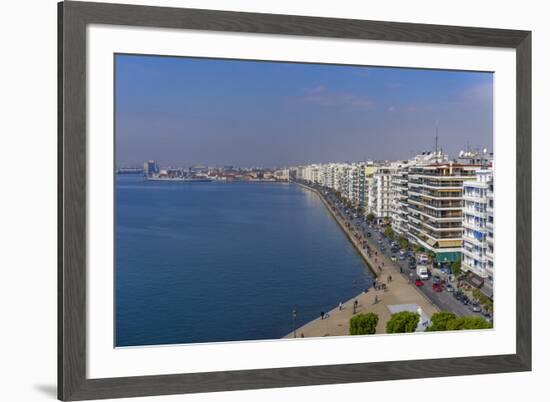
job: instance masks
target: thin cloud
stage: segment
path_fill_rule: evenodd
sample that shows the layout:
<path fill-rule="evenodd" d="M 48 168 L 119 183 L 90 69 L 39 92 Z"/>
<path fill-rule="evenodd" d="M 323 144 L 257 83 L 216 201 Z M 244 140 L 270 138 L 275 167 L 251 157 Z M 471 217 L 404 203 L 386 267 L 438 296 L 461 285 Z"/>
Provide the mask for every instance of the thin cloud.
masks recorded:
<path fill-rule="evenodd" d="M 483 83 L 470 87 L 466 89 L 461 93 L 459 97 L 461 101 L 470 102 L 480 102 L 484 103 L 488 102 L 492 102 L 493 98 L 493 87 L 492 83 Z"/>
<path fill-rule="evenodd" d="M 302 100 L 306 103 L 322 106 L 343 107 L 352 107 L 360 109 L 370 109 L 373 105 L 372 100 L 365 96 L 353 94 L 354 93 L 333 91 L 323 86 L 319 86 L 307 89 L 306 90 Z"/>

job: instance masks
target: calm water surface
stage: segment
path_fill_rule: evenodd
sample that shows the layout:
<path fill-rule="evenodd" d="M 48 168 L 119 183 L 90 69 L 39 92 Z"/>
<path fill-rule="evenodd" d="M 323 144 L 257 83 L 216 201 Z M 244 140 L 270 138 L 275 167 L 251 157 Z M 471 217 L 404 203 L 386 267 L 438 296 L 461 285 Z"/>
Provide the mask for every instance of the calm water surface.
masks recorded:
<path fill-rule="evenodd" d="M 292 310 L 297 309 L 296 326 L 302 325 L 353 296 L 372 283 L 372 275 L 334 220 L 316 195 L 294 184 L 270 183 L 171 183 L 145 182 L 140 176 L 122 175 L 116 178 L 116 345 L 123 346 L 266 339 L 280 338 L 293 330 Z"/>

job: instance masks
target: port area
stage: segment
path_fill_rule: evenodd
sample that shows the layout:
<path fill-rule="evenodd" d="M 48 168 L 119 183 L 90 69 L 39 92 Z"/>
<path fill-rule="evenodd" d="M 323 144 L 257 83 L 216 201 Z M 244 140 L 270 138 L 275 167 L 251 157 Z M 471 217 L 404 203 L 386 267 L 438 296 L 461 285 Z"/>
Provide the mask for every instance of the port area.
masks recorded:
<path fill-rule="evenodd" d="M 385 333 L 386 324 L 393 312 L 400 310 L 416 311 L 421 313 L 422 319 L 418 329 L 423 330 L 429 323 L 430 316 L 441 310 L 417 289 L 411 278 L 402 274 L 398 266 L 393 263 L 388 257 L 380 253 L 376 254 L 370 253 L 363 247 L 369 240 L 363 239 L 327 201 L 321 192 L 315 188 L 300 183 L 296 183 L 304 188 L 317 194 L 327 209 L 343 231 L 359 254 L 364 260 L 376 277 L 376 285 L 382 285 L 383 289 L 377 290 L 373 287 L 364 289 L 354 297 L 346 301 L 335 301 L 335 308 L 325 312 L 324 318 L 319 317 L 283 337 L 286 338 L 304 338 L 349 335 L 349 322 L 352 317 L 357 314 L 373 312 L 377 314 L 379 318 L 376 333 L 381 334 Z M 342 302 L 342 309 L 338 306 Z M 357 302 L 354 313 L 354 304 Z M 371 250 L 375 249 L 373 244 Z"/>

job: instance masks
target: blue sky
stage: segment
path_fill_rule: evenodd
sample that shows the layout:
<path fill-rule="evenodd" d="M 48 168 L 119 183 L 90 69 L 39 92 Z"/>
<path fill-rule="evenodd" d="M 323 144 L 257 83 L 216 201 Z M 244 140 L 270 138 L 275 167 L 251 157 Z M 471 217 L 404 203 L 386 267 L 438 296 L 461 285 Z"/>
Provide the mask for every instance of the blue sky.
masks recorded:
<path fill-rule="evenodd" d="M 194 164 L 249 166 L 279 166 L 332 161 L 355 161 L 371 159 L 403 159 L 434 148 L 436 127 L 439 134 L 439 142 L 445 152 L 454 155 L 467 146 L 492 149 L 492 123 L 493 78 L 492 73 L 288 63 L 150 56 L 116 55 L 116 112 L 116 162 L 118 166 L 141 165 L 145 160 L 154 159 L 164 166 L 186 166 Z"/>

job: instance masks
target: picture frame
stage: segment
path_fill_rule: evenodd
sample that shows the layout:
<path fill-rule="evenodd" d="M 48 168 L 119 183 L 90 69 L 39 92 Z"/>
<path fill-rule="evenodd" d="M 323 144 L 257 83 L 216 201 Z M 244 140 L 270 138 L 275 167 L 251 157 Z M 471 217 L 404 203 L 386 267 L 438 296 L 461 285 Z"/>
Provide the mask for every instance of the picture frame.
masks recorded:
<path fill-rule="evenodd" d="M 531 32 L 527 31 L 297 16 L 129 5 L 77 2 L 60 2 L 58 6 L 58 399 L 63 400 L 79 400 L 300 386 L 526 371 L 531 369 Z M 86 254 L 87 134 L 86 81 L 87 77 L 86 28 L 92 24 L 282 35 L 486 47 L 514 49 L 516 53 L 516 206 L 516 251 L 516 354 L 345 364 L 225 371 L 92 379 L 87 377 L 87 341 Z"/>

